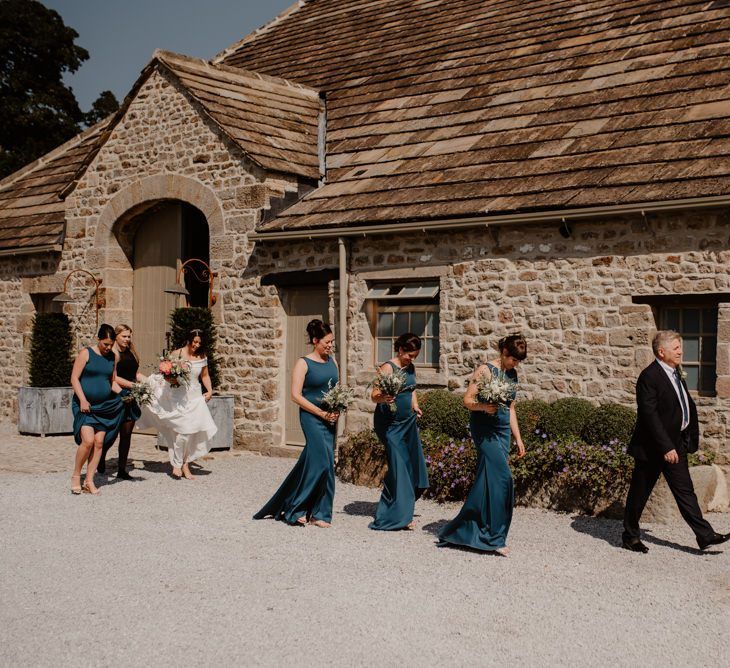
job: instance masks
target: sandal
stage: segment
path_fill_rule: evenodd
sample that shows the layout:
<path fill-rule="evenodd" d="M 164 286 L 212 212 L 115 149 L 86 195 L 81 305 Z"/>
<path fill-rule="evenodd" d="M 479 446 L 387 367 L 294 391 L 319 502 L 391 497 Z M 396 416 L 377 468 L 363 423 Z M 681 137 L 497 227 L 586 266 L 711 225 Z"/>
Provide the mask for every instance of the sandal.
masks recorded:
<path fill-rule="evenodd" d="M 100 490 L 94 486 L 92 490 L 92 488 L 88 481 L 85 481 L 82 488 L 83 493 L 91 494 L 92 495 L 98 495 L 100 494 Z"/>
<path fill-rule="evenodd" d="M 71 493 L 75 495 L 79 495 L 82 493 L 82 489 L 80 480 L 81 476 L 72 476 Z M 74 480 L 78 481 L 78 485 L 74 485 Z"/>

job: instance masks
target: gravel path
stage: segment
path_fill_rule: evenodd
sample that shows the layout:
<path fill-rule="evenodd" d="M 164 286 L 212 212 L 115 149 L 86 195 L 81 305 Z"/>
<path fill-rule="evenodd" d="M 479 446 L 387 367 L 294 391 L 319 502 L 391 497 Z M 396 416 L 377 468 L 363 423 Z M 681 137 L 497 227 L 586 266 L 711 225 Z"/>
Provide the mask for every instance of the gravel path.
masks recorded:
<path fill-rule="evenodd" d="M 333 529 L 293 528 L 270 520 L 254 522 L 250 517 L 276 488 L 294 461 L 244 453 L 204 462 L 207 474 L 192 482 L 173 480 L 153 467 L 138 473 L 138 483 L 109 483 L 98 498 L 70 496 L 68 473 L 0 473 L 0 531 L 0 665 L 220 665 L 494 665 L 508 662 L 523 666 L 568 665 L 722 666 L 730 653 L 730 548 L 700 554 L 686 525 L 648 527 L 649 555 L 637 555 L 618 549 L 619 523 L 518 508 L 510 536 L 513 555 L 503 558 L 435 546 L 433 531 L 458 508 L 419 501 L 416 532 L 379 533 L 366 530 L 379 491 L 338 484 Z M 730 514 L 709 516 L 717 530 L 730 531 Z"/>

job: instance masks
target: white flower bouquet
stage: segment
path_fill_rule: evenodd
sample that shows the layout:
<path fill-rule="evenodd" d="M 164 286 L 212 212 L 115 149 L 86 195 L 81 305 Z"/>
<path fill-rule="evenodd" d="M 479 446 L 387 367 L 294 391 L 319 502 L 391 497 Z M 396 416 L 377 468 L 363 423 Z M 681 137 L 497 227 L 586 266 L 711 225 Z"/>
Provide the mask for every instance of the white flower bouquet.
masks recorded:
<path fill-rule="evenodd" d="M 346 412 L 354 399 L 355 390 L 342 385 L 338 382 L 333 385 L 331 379 L 328 383 L 328 390 L 323 392 L 320 404 L 323 409 L 331 413 L 339 413 Z"/>
<path fill-rule="evenodd" d="M 139 407 L 152 403 L 153 395 L 151 386 L 146 382 L 140 382 L 138 383 L 134 383 L 128 394 L 123 397 L 122 401 L 126 403 L 136 402 Z"/>
<path fill-rule="evenodd" d="M 373 387 L 378 390 L 383 395 L 394 397 L 403 392 L 413 388 L 413 386 L 406 386 L 407 378 L 405 369 L 393 370 L 391 374 L 386 374 L 376 367 L 376 376 L 368 387 Z M 396 407 L 394 402 L 389 405 L 391 412 L 396 412 Z"/>
<path fill-rule="evenodd" d="M 516 389 L 516 384 L 508 378 L 504 372 L 502 371 L 495 375 L 490 372 L 481 376 L 477 380 L 477 391 L 476 398 L 479 403 L 487 403 L 507 407 L 514 398 Z"/>

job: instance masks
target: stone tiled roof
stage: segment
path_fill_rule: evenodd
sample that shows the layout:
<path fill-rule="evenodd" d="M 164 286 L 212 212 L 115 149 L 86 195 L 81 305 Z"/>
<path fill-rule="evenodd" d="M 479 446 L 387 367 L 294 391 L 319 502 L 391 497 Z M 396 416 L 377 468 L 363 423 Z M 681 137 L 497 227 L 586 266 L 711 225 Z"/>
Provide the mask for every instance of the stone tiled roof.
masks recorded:
<path fill-rule="evenodd" d="M 327 183 L 260 228 L 264 230 L 307 229 L 579 208 L 730 195 L 730 13 L 726 0 L 589 0 L 577 3 L 566 0 L 313 0 L 302 3 L 222 54 L 218 62 L 285 78 L 323 91 L 327 97 Z"/>
<path fill-rule="evenodd" d="M 320 178 L 318 150 L 319 121 L 323 108 L 318 92 L 304 86 L 268 76 L 223 66 L 216 66 L 204 61 L 162 51 L 155 51 L 153 63 L 156 59 L 171 72 L 202 107 L 212 120 L 255 162 L 264 168 L 314 179 Z"/>
<path fill-rule="evenodd" d="M 110 119 L 106 119 L 34 162 L 0 182 L 0 252 L 16 251 L 51 250 L 63 242 L 65 223 L 65 205 L 61 196 L 97 141 Z"/>

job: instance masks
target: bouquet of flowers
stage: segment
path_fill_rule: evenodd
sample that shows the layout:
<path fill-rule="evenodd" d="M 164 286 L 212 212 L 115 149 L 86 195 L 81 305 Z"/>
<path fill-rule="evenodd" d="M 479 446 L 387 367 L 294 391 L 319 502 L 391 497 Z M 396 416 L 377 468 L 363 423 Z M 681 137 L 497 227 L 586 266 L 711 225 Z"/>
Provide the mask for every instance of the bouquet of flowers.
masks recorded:
<path fill-rule="evenodd" d="M 338 382 L 333 387 L 331 379 L 328 383 L 328 390 L 323 392 L 321 402 L 321 407 L 328 412 L 333 413 L 339 413 L 346 412 L 354 398 L 354 390 L 342 385 Z"/>
<path fill-rule="evenodd" d="M 376 376 L 369 385 L 380 391 L 380 393 L 387 396 L 395 397 L 400 393 L 412 389 L 412 386 L 406 386 L 407 375 L 405 369 L 395 370 L 389 374 L 385 374 L 376 366 Z M 395 402 L 389 405 L 391 412 L 395 413 L 396 409 Z"/>
<path fill-rule="evenodd" d="M 477 391 L 476 398 L 479 403 L 488 403 L 497 405 L 507 407 L 514 397 L 516 389 L 516 384 L 508 378 L 504 372 L 500 371 L 497 375 L 490 373 L 481 376 L 477 381 Z"/>
<path fill-rule="evenodd" d="M 153 397 L 152 389 L 148 382 L 141 382 L 137 383 L 134 383 L 128 394 L 123 397 L 122 401 L 126 403 L 136 402 L 139 407 L 151 404 Z"/>
<path fill-rule="evenodd" d="M 169 353 L 163 353 L 160 357 L 160 362 L 158 368 L 159 372 L 171 387 L 180 387 L 182 383 L 187 384 L 189 380 L 190 372 L 189 365 L 184 361 L 180 359 L 171 359 Z"/>

